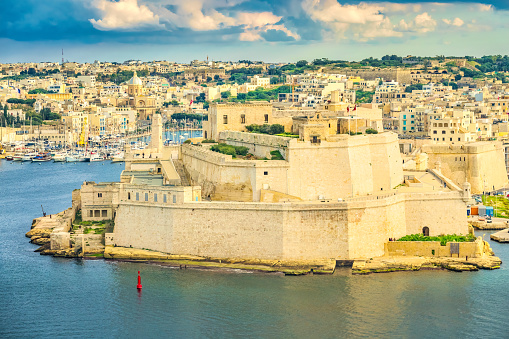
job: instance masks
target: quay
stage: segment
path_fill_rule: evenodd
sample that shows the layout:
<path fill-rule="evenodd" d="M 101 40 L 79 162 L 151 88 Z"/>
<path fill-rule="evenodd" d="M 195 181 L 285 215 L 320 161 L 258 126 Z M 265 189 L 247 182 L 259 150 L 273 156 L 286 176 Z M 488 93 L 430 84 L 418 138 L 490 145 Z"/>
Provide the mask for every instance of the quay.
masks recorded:
<path fill-rule="evenodd" d="M 504 243 L 509 242 L 509 228 L 507 228 L 503 230 L 492 234 L 490 236 L 491 239 L 500 243 Z"/>

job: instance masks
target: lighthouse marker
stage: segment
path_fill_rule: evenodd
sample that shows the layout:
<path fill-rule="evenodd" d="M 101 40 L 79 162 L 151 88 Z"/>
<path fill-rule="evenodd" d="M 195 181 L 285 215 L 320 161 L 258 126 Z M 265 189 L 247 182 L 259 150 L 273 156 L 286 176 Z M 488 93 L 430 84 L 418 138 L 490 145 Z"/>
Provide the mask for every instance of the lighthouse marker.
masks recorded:
<path fill-rule="evenodd" d="M 142 289 L 141 279 L 140 275 L 140 271 L 138 271 L 138 280 L 137 289 L 140 290 Z"/>

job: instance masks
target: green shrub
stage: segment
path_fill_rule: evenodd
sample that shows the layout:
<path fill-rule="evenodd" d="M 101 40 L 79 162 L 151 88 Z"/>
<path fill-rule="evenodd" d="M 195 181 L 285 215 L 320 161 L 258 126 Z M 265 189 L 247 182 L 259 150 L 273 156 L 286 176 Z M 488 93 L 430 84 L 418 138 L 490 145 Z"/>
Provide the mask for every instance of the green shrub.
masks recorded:
<path fill-rule="evenodd" d="M 378 131 L 374 129 L 373 129 L 370 128 L 366 129 L 366 134 L 378 134 Z"/>
<path fill-rule="evenodd" d="M 250 132 L 255 133 L 268 134 L 272 135 L 284 133 L 284 126 L 283 126 L 279 124 L 271 124 L 273 125 L 265 124 L 261 125 L 253 124 L 251 125 L 246 126 L 246 129 Z"/>
<path fill-rule="evenodd" d="M 190 144 L 191 142 L 192 141 L 188 139 L 183 142 L 186 144 Z"/>
<path fill-rule="evenodd" d="M 216 143 L 216 141 L 211 139 L 205 139 L 200 142 L 202 143 Z"/>
<path fill-rule="evenodd" d="M 249 150 L 247 147 L 240 146 L 236 146 L 228 145 L 224 143 L 222 143 L 215 145 L 211 146 L 211 150 L 216 152 L 228 155 L 232 155 L 232 157 L 236 157 L 237 155 L 246 156 Z"/>
<path fill-rule="evenodd" d="M 398 241 L 439 241 L 443 247 L 448 242 L 470 242 L 475 241 L 475 236 L 470 234 L 466 236 L 453 234 L 451 235 L 429 236 L 425 236 L 422 234 L 410 234 L 412 235 L 407 235 L 397 240 Z"/>
<path fill-rule="evenodd" d="M 284 160 L 284 159 L 279 150 L 275 150 L 270 152 L 271 156 L 271 160 Z"/>

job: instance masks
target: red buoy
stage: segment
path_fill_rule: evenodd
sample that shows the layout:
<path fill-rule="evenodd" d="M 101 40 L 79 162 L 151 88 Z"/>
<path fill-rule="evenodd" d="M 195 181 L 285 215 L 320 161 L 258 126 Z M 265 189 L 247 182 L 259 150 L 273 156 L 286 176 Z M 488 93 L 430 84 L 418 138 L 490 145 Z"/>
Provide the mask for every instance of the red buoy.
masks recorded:
<path fill-rule="evenodd" d="M 140 290 L 142 289 L 141 279 L 140 275 L 140 271 L 138 271 L 138 280 L 137 289 Z"/>

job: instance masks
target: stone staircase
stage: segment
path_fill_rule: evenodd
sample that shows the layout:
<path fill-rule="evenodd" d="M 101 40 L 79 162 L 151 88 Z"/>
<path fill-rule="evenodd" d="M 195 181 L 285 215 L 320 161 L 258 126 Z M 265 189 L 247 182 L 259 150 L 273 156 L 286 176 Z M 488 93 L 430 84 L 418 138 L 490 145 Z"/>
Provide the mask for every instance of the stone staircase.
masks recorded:
<path fill-rule="evenodd" d="M 181 185 L 184 186 L 190 186 L 190 183 L 185 171 L 184 166 L 182 160 L 179 160 L 173 159 L 173 164 L 177 172 L 181 179 Z"/>

